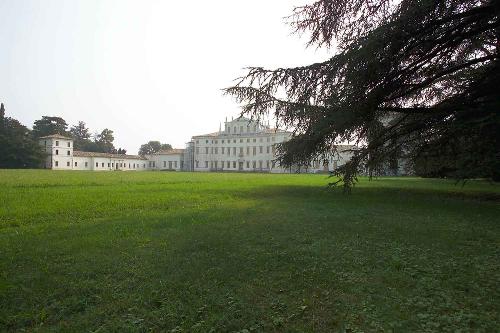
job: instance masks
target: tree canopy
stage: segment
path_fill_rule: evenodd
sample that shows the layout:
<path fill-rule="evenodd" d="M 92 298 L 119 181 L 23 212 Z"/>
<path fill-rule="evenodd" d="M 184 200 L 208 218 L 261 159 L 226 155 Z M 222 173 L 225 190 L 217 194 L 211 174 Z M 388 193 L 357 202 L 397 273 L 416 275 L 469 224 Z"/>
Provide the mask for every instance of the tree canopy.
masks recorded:
<path fill-rule="evenodd" d="M 71 127 L 70 130 L 71 135 L 74 141 L 74 149 L 77 150 L 85 150 L 91 142 L 90 138 L 91 138 L 90 130 L 87 128 L 85 122 L 79 120 L 78 124 Z"/>
<path fill-rule="evenodd" d="M 294 132 L 293 138 L 279 147 L 279 162 L 286 166 L 307 164 L 311 160 L 334 150 L 337 144 L 349 142 L 357 144 L 350 161 L 333 172 L 348 190 L 355 182 L 360 171 L 367 170 L 371 174 L 401 158 L 405 158 L 417 172 L 461 178 L 477 177 L 499 178 L 500 158 L 498 137 L 500 104 L 500 1 L 488 0 L 404 0 L 397 2 L 390 0 L 321 0 L 295 9 L 288 19 L 295 32 L 309 35 L 308 46 L 325 47 L 334 53 L 326 61 L 299 67 L 271 69 L 253 67 L 231 87 L 225 89 L 225 93 L 234 96 L 238 102 L 243 103 L 243 114 L 260 117 L 272 112 L 277 120 L 277 125 L 292 128 Z"/>
<path fill-rule="evenodd" d="M 5 108 L 3 102 L 0 105 L 0 168 L 35 168 L 40 167 L 44 156 L 40 147 L 34 138 L 30 130 L 15 119 L 9 117 L 5 117 Z"/>
<path fill-rule="evenodd" d="M 67 129 L 68 125 L 64 119 L 60 117 L 50 116 L 42 116 L 42 119 L 36 120 L 33 126 L 33 134 L 35 138 L 37 138 L 54 134 L 68 135 Z"/>
<path fill-rule="evenodd" d="M 169 144 L 163 144 L 159 141 L 149 141 L 148 143 L 141 145 L 139 152 L 139 155 L 143 156 L 153 154 L 163 150 L 171 150 L 172 146 Z"/>

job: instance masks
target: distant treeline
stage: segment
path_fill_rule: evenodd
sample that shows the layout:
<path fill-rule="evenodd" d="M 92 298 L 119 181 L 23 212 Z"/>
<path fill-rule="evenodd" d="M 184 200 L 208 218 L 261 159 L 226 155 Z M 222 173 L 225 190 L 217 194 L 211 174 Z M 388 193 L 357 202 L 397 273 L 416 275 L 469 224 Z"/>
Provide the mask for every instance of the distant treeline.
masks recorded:
<path fill-rule="evenodd" d="M 32 130 L 22 124 L 17 120 L 13 118 L 5 116 L 5 108 L 2 102 L 0 108 L 0 168 L 36 168 L 41 167 L 44 155 L 37 140 L 41 137 L 56 134 L 64 135 L 73 138 L 74 142 L 74 150 L 120 154 L 126 154 L 127 150 L 120 148 L 116 149 L 113 143 L 114 139 L 113 131 L 107 128 L 93 134 L 83 121 L 79 121 L 78 124 L 69 127 L 66 121 L 62 117 L 45 116 L 34 122 Z M 139 152 L 142 156 L 155 153 L 161 150 L 168 150 L 172 149 L 171 145 L 157 141 L 149 141 L 148 143 L 141 145 Z"/>
<path fill-rule="evenodd" d="M 37 141 L 41 137 L 54 134 L 63 135 L 74 138 L 74 150 L 109 153 L 125 154 L 127 150 L 120 148 L 116 149 L 113 143 L 114 139 L 113 130 L 106 128 L 99 133 L 91 134 L 90 130 L 83 121 L 79 121 L 78 124 L 71 126 L 68 130 L 68 124 L 63 118 L 59 117 L 44 116 L 40 119 L 35 121 L 32 130 L 22 124 L 17 120 L 13 118 L 5 116 L 5 108 L 2 102 L 0 108 L 0 168 L 36 168 L 41 166 L 44 156 Z"/>

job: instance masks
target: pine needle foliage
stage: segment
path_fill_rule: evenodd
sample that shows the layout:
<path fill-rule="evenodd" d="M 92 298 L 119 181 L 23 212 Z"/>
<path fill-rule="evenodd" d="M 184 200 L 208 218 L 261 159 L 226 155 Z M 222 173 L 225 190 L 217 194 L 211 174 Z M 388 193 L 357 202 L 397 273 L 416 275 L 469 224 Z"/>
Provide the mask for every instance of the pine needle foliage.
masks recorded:
<path fill-rule="evenodd" d="M 356 183 L 357 175 L 363 171 L 372 175 L 393 161 L 404 158 L 418 174 L 452 177 L 459 179 L 475 177 L 499 178 L 500 80 L 500 0 L 405 0 L 401 1 L 377 0 L 320 0 L 308 5 L 296 8 L 288 19 L 295 33 L 308 35 L 308 47 L 328 48 L 332 53 L 332 57 L 323 62 L 300 67 L 270 69 L 251 67 L 234 85 L 224 90 L 225 94 L 232 95 L 242 105 L 242 113 L 254 117 L 262 117 L 271 113 L 276 117 L 277 125 L 293 129 L 294 137 L 280 146 L 278 161 L 286 166 L 302 165 L 329 152 L 342 142 L 356 143 L 359 149 L 354 150 L 350 161 L 335 171 L 345 189 L 349 189 Z"/>

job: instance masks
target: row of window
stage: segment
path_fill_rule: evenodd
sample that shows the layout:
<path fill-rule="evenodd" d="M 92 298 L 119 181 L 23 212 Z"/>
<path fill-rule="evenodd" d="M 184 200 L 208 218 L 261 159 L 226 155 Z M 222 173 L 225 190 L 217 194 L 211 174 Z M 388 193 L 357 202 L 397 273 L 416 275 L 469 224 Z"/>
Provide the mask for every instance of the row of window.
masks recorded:
<path fill-rule="evenodd" d="M 168 168 L 171 169 L 172 169 L 172 167 L 176 169 L 178 166 L 178 165 L 177 161 L 168 161 Z M 163 167 L 166 168 L 167 166 L 167 161 L 163 161 Z"/>
<path fill-rule="evenodd" d="M 55 155 L 59 155 L 59 150 L 56 149 L 55 151 Z M 71 153 L 68 149 L 67 154 L 67 156 L 71 156 Z"/>
<path fill-rule="evenodd" d="M 178 161 L 168 161 L 168 169 L 177 169 L 178 167 Z M 156 166 L 156 165 L 155 161 L 149 161 L 148 163 L 150 168 L 155 168 Z M 167 161 L 163 161 L 163 168 L 167 168 Z M 181 162 L 181 169 L 182 167 L 182 160 Z"/>
<path fill-rule="evenodd" d="M 137 169 L 141 168 L 141 165 L 138 163 L 128 163 L 128 169 Z M 116 169 L 117 168 L 127 168 L 127 163 L 116 163 Z M 105 163 L 101 162 L 101 164 L 100 165 L 97 161 L 95 164 L 96 169 L 100 167 L 103 168 L 105 167 Z M 107 168 L 115 168 L 115 162 L 110 162 L 112 163 L 107 163 Z M 71 166 L 71 162 L 67 161 L 65 166 L 69 167 Z M 59 161 L 54 161 L 56 167 L 60 166 L 59 165 Z M 78 163 L 76 160 L 74 163 L 74 167 L 78 167 Z M 86 161 L 84 165 L 86 169 L 88 166 L 88 162 L 87 163 Z M 146 164 L 142 164 L 142 165 L 142 169 L 146 167 Z"/>
<path fill-rule="evenodd" d="M 227 154 L 227 156 L 231 156 L 231 150 L 234 157 L 237 153 L 237 148 L 240 156 L 244 156 L 244 151 L 245 151 L 244 147 L 220 147 L 222 155 Z M 257 147 L 259 154 L 264 154 L 264 146 L 255 147 L 257 146 L 252 147 L 246 146 L 246 155 L 248 156 L 252 153 L 254 157 L 257 153 Z M 205 147 L 205 154 L 219 154 L 219 147 Z M 270 153 L 275 154 L 276 150 L 275 145 L 271 146 L 266 146 L 265 151 L 268 155 Z M 200 154 L 200 148 L 196 146 L 196 154 Z"/>
<path fill-rule="evenodd" d="M 260 128 L 256 125 L 252 125 L 254 126 L 247 125 L 247 126 L 240 126 L 239 129 L 240 130 L 239 133 L 244 133 L 244 128 L 246 127 L 246 133 L 250 133 L 250 130 L 253 130 L 253 132 L 256 132 L 257 128 L 258 129 Z M 231 133 L 231 126 L 226 126 L 226 131 L 227 133 Z M 236 134 L 237 132 L 237 126 L 234 126 L 233 129 L 233 133 Z"/>
<path fill-rule="evenodd" d="M 204 143 L 208 144 L 210 143 L 213 144 L 218 144 L 218 142 L 219 140 L 205 140 L 206 142 Z M 266 137 L 266 142 L 275 142 L 275 137 L 268 137 L 270 136 Z M 229 144 L 231 143 L 231 139 L 227 139 L 225 140 L 220 140 L 222 144 L 226 143 Z M 259 137 L 259 142 L 264 142 L 263 137 Z M 245 140 L 242 138 L 240 138 L 238 142 L 243 143 Z M 250 143 L 252 139 L 248 138 L 246 140 L 247 143 Z M 257 142 L 257 139 L 253 137 L 252 142 Z M 232 143 L 236 143 L 237 141 L 236 139 L 232 139 Z M 196 140 L 196 144 L 199 144 L 199 140 Z"/>
<path fill-rule="evenodd" d="M 242 162 L 232 161 L 204 161 L 204 168 L 219 169 L 223 169 L 225 168 L 230 169 L 230 168 L 237 169 L 235 168 L 244 169 L 244 165 L 246 165 L 246 169 L 262 169 L 264 168 L 269 169 L 270 167 L 275 168 L 277 162 L 269 160 L 265 161 L 259 160 L 261 161 L 246 161 L 246 164 Z M 200 161 L 195 161 L 196 168 L 200 168 Z"/>
<path fill-rule="evenodd" d="M 55 141 L 55 146 L 58 147 L 59 145 L 59 141 Z M 71 147 L 71 142 L 67 142 L 67 147 Z M 45 139 L 44 143 L 45 147 L 47 146 L 47 142 Z"/>

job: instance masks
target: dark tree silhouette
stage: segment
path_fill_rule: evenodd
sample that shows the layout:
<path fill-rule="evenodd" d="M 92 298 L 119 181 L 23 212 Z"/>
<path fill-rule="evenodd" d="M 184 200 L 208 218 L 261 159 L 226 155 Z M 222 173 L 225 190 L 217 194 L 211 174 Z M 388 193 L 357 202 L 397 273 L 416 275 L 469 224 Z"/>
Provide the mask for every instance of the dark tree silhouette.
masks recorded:
<path fill-rule="evenodd" d="M 0 168 L 36 168 L 41 166 L 44 155 L 38 143 L 34 139 L 30 130 L 15 119 L 9 117 L 5 117 L 5 110 L 4 105 L 2 102 L 0 105 Z"/>
<path fill-rule="evenodd" d="M 310 34 L 308 46 L 329 47 L 336 51 L 330 59 L 303 67 L 270 69 L 253 67 L 233 86 L 225 89 L 225 93 L 234 96 L 238 102 L 244 103 L 242 113 L 259 118 L 273 111 L 279 125 L 294 129 L 294 138 L 279 147 L 279 162 L 286 166 L 305 164 L 329 151 L 341 142 L 355 142 L 359 146 L 350 161 L 334 172 L 347 190 L 353 185 L 360 170 L 368 170 L 370 174 L 404 156 L 420 173 L 457 177 L 461 179 L 480 176 L 498 179 L 500 168 L 499 144 L 498 140 L 500 103 L 500 1 L 494 0 L 404 0 L 398 3 L 390 0 L 322 0 L 296 9 L 289 19 L 296 32 Z"/>

